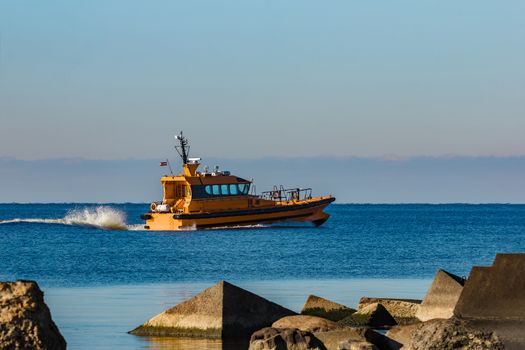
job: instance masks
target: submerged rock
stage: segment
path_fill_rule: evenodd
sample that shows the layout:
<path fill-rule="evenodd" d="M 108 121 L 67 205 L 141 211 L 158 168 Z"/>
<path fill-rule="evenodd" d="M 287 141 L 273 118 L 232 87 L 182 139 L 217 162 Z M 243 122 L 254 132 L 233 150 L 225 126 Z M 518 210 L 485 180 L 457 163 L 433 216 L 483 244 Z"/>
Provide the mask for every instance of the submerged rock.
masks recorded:
<path fill-rule="evenodd" d="M 44 295 L 35 281 L 17 281 L 15 282 L 0 282 L 0 349 L 34 349 L 38 350 L 51 349 L 66 349 L 66 342 L 53 321 L 48 307 L 44 301 Z"/>
<path fill-rule="evenodd" d="M 455 308 L 465 283 L 465 279 L 440 269 L 436 275 L 431 285 L 416 314 L 416 317 L 422 321 L 439 318 L 440 319 L 446 319 L 452 317 L 454 309 Z"/>
<path fill-rule="evenodd" d="M 267 327 L 255 332 L 255 333 L 251 336 L 249 350 L 326 350 L 326 348 L 312 333 L 293 328 L 279 328 Z"/>
<path fill-rule="evenodd" d="M 392 326 L 397 324 L 395 320 L 386 309 L 383 305 L 378 303 L 374 303 L 362 308 L 355 313 L 348 317 L 340 321 L 339 320 L 339 324 L 346 326 L 351 326 L 355 327 L 366 326 L 377 328 L 382 328 Z"/>
<path fill-rule="evenodd" d="M 248 337 L 256 330 L 269 326 L 277 320 L 285 316 L 296 315 L 293 311 L 287 309 L 250 292 L 222 280 L 217 284 L 205 290 L 192 298 L 169 309 L 154 317 L 129 333 L 137 335 L 160 336 L 186 336 L 212 338 Z"/>
<path fill-rule="evenodd" d="M 353 314 L 356 310 L 348 307 L 342 304 L 337 303 L 327 299 L 313 295 L 310 295 L 305 303 L 301 312 L 301 314 L 305 315 L 309 315 L 321 317 L 333 321 L 338 321 Z"/>
<path fill-rule="evenodd" d="M 303 331 L 314 332 L 321 332 L 333 330 L 340 328 L 338 324 L 332 321 L 319 317 L 307 315 L 296 315 L 294 316 L 287 316 L 278 320 L 272 324 L 272 328 L 295 328 Z"/>

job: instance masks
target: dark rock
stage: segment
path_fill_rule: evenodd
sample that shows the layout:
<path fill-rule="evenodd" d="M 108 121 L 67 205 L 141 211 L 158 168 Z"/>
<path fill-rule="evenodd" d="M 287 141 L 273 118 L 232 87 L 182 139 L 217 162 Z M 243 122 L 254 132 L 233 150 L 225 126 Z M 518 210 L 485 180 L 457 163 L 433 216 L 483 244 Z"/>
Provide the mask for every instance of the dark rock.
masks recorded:
<path fill-rule="evenodd" d="M 288 328 L 288 329 L 267 327 L 257 331 L 251 336 L 249 350 L 326 350 L 326 348 L 312 333 L 292 328 Z"/>
<path fill-rule="evenodd" d="M 18 281 L 16 282 L 0 282 L 0 349 L 33 349 L 37 350 L 52 349 L 66 349 L 66 342 L 53 321 L 49 310 L 44 301 L 44 295 L 35 281 Z"/>
<path fill-rule="evenodd" d="M 449 319 L 436 319 L 425 322 L 417 326 L 413 333 L 409 344 L 406 346 L 407 350 L 451 350 L 455 349 L 468 350 L 501 350 L 505 349 L 504 345 L 494 332 L 480 329 L 473 327 L 468 321 L 455 318 Z"/>
<path fill-rule="evenodd" d="M 325 332 L 317 332 L 313 334 L 325 345 L 328 350 L 359 349 L 363 349 L 396 350 L 400 348 L 400 344 L 369 328 L 360 327 L 362 328 L 347 328 Z"/>

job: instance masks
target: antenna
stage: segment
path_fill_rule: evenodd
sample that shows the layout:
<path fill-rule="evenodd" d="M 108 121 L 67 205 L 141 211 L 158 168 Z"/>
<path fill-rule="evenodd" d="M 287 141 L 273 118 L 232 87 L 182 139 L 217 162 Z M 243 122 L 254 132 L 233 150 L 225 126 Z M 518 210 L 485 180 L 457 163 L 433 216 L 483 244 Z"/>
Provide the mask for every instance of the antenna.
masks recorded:
<path fill-rule="evenodd" d="M 190 147 L 187 139 L 183 136 L 183 132 L 181 131 L 179 135 L 175 135 L 175 139 L 179 141 L 180 145 L 179 146 L 175 146 L 175 148 L 181 157 L 183 161 L 183 165 L 188 163 L 188 158 Z"/>

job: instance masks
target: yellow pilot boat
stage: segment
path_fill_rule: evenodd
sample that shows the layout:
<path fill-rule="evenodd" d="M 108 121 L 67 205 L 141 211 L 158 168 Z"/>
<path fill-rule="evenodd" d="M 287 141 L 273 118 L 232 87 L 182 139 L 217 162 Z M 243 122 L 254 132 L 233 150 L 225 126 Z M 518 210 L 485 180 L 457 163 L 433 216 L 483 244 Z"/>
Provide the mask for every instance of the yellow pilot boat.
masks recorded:
<path fill-rule="evenodd" d="M 292 221 L 297 222 L 310 222 L 317 226 L 322 225 L 330 216 L 322 210 L 336 199 L 332 196 L 312 197 L 310 188 L 304 189 L 299 188 L 285 189 L 281 186 L 256 196 L 252 182 L 231 174 L 227 171 L 220 171 L 217 166 L 213 172 L 209 172 L 207 168 L 201 172 L 197 171 L 200 164 L 200 158 L 189 158 L 189 143 L 182 133 L 175 138 L 180 142 L 176 148 L 183 161 L 183 172 L 178 175 L 165 175 L 161 177 L 161 181 L 164 193 L 162 202 L 153 202 L 150 207 L 150 211 L 140 217 L 146 221 L 144 229 L 165 231 L 172 230 L 181 230 L 193 228 L 203 228 L 260 224 L 267 224 Z M 160 165 L 170 165 L 166 161 Z"/>

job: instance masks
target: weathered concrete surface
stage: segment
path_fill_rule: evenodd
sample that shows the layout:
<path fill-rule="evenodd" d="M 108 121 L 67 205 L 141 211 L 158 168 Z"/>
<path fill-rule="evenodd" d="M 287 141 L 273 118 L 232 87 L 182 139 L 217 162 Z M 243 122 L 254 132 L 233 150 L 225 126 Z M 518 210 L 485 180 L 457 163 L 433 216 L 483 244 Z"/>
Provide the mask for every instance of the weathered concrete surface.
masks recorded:
<path fill-rule="evenodd" d="M 52 349 L 66 349 L 66 342 L 53 321 L 49 310 L 44 301 L 44 295 L 35 281 L 17 281 L 15 282 L 0 282 L 0 349 L 33 349 L 37 350 Z"/>
<path fill-rule="evenodd" d="M 446 319 L 453 316 L 454 309 L 461 293 L 465 282 L 461 277 L 452 274 L 443 270 L 439 270 L 434 279 L 431 286 L 421 304 L 415 316 L 422 321 L 426 321 L 432 319 Z"/>
<path fill-rule="evenodd" d="M 455 316 L 466 318 L 511 320 L 509 319 L 525 320 L 525 254 L 497 254 L 494 264 L 490 267 L 473 267 L 454 311 Z"/>
<path fill-rule="evenodd" d="M 409 344 L 403 347 L 403 350 L 441 350 L 446 349 L 477 350 L 501 350 L 506 349 L 501 341 L 496 334 L 492 331 L 483 330 L 473 326 L 467 321 L 454 318 L 448 319 L 434 319 L 418 325 L 412 334 Z"/>
<path fill-rule="evenodd" d="M 494 330 L 508 349 L 525 349 L 525 254 L 498 254 L 492 266 L 486 267 L 473 267 L 463 290 L 454 311 L 455 316 L 468 320 L 473 324 L 488 330 Z"/>
<path fill-rule="evenodd" d="M 339 324 L 345 326 L 351 326 L 356 327 L 367 326 L 375 328 L 381 328 L 396 325 L 397 323 L 383 305 L 376 303 L 364 307 L 352 315 L 340 321 L 339 320 Z"/>
<path fill-rule="evenodd" d="M 273 323 L 272 326 L 274 328 L 295 328 L 303 331 L 314 332 L 322 332 L 329 331 L 341 328 L 337 323 L 320 317 L 305 315 L 295 315 L 293 316 L 287 316 L 280 319 Z"/>
<path fill-rule="evenodd" d="M 312 333 L 291 328 L 289 329 L 266 327 L 252 334 L 250 341 L 249 350 L 327 350 L 326 348 Z"/>
<path fill-rule="evenodd" d="M 420 305 L 422 301 L 413 299 L 404 299 L 384 298 L 380 298 L 362 297 L 359 302 L 358 306 L 358 310 L 360 310 L 367 306 L 371 304 L 378 303 L 384 306 L 393 317 L 397 320 L 398 318 L 403 319 L 415 318 Z"/>
<path fill-rule="evenodd" d="M 196 296 L 169 309 L 154 317 L 129 333 L 137 335 L 164 336 L 187 336 L 213 338 L 229 338 L 249 336 L 256 330 L 269 326 L 274 322 L 282 317 L 297 314 L 292 311 L 282 307 L 261 297 L 227 282 L 222 281 L 212 287 L 205 290 Z"/>
<path fill-rule="evenodd" d="M 310 295 L 305 303 L 301 312 L 301 314 L 321 317 L 333 321 L 338 321 L 356 312 L 356 310 L 348 307 L 342 304 L 337 303 L 314 295 Z"/>
<path fill-rule="evenodd" d="M 313 295 L 309 295 L 302 309 L 301 313 L 306 310 L 311 309 L 321 309 L 327 311 L 342 309 L 350 309 L 346 305 L 340 304 L 324 298 L 317 296 Z"/>

